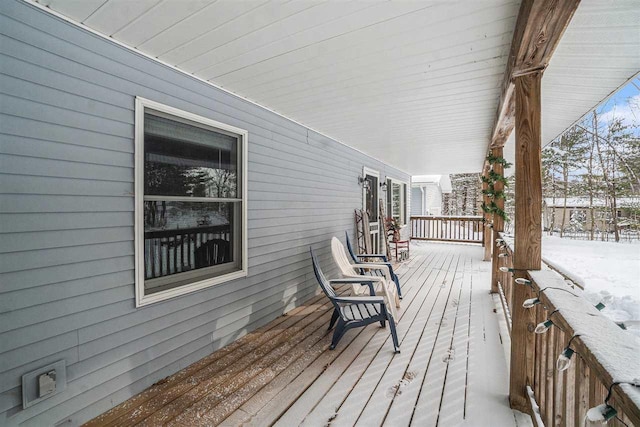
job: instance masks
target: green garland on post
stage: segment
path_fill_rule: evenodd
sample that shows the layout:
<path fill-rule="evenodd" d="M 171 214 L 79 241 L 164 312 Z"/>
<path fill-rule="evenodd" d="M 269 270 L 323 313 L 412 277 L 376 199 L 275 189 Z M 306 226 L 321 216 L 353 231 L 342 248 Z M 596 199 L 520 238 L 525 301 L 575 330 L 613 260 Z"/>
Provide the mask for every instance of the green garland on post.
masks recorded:
<path fill-rule="evenodd" d="M 493 185 L 489 184 L 489 188 L 485 190 L 482 190 L 482 194 L 486 195 L 491 198 L 496 199 L 504 199 L 506 194 L 502 191 L 497 191 L 495 190 Z"/>
<path fill-rule="evenodd" d="M 495 184 L 499 182 L 505 187 L 508 185 L 507 180 L 502 174 L 497 173 L 492 169 L 495 164 L 501 164 L 505 170 L 513 165 L 500 156 L 494 156 L 490 150 L 485 160 L 492 166 L 487 176 L 482 176 L 481 178 L 484 183 L 488 184 L 488 188 L 482 191 L 482 193 L 492 199 L 489 204 L 482 202 L 482 208 L 485 213 L 499 216 L 506 222 L 510 221 L 506 213 L 503 209 L 499 208 L 495 201 L 499 199 L 505 199 L 505 193 L 502 191 L 495 191 Z"/>
<path fill-rule="evenodd" d="M 497 163 L 502 165 L 505 169 L 509 168 L 513 165 L 505 160 L 504 157 L 497 156 L 493 156 L 492 152 L 490 150 L 489 153 L 486 158 L 489 164 L 493 166 L 493 165 Z"/>

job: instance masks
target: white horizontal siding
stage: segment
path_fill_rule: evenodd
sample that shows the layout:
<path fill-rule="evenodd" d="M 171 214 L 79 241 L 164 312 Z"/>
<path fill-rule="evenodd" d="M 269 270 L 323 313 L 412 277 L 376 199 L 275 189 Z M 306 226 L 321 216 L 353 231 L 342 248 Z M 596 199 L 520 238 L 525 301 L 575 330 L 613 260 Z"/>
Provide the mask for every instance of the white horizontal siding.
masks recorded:
<path fill-rule="evenodd" d="M 1 101 L 0 186 L 0 425 L 43 425 L 69 420 L 72 425 L 81 423 L 281 314 L 315 293 L 318 289 L 309 266 L 308 246 L 316 247 L 325 267 L 332 272 L 329 248 L 330 238 L 353 228 L 353 209 L 361 206 L 361 191 L 357 179 L 364 165 L 380 171 L 381 175 L 408 181 L 407 175 L 284 118 L 90 34 L 22 2 L 11 0 L 0 4 Z M 141 96 L 249 130 L 249 200 L 248 205 L 249 277 L 139 309 L 134 308 L 133 211 L 133 134 L 134 96 Z M 69 385 L 65 392 L 28 409 L 21 411 L 20 375 L 59 359 L 67 361 Z"/>

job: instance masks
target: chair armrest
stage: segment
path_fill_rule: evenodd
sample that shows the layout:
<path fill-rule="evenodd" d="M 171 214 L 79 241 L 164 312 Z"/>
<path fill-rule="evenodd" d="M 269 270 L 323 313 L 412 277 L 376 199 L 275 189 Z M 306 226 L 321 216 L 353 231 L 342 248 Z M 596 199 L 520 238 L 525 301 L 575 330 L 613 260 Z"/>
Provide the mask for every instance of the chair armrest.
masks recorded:
<path fill-rule="evenodd" d="M 388 262 L 376 262 L 375 265 L 382 266 L 385 266 L 388 270 L 391 276 L 393 277 L 395 274 L 393 270 L 393 266 L 392 263 Z M 370 265 L 374 265 L 373 263 L 370 263 Z M 383 267 L 379 268 L 382 269 L 382 268 Z"/>
<path fill-rule="evenodd" d="M 380 266 L 392 267 L 392 263 L 387 261 L 379 261 L 377 262 L 367 263 L 372 265 L 374 264 Z"/>
<path fill-rule="evenodd" d="M 359 284 L 371 283 L 374 281 L 366 277 L 362 279 L 355 278 L 335 279 L 329 280 L 330 284 L 336 283 L 340 284 L 344 284 L 361 283 Z"/>
<path fill-rule="evenodd" d="M 356 284 L 367 285 L 370 291 L 370 295 L 375 295 L 375 291 L 373 283 L 373 280 L 366 278 L 362 279 L 356 278 L 349 278 L 345 279 L 337 279 L 329 280 L 330 285 L 339 284 Z"/>
<path fill-rule="evenodd" d="M 334 301 L 343 303 L 360 304 L 372 304 L 379 303 L 384 304 L 384 298 L 381 296 L 364 296 L 362 297 L 337 297 L 333 298 Z"/>
<path fill-rule="evenodd" d="M 392 279 L 389 265 L 381 264 L 365 263 L 367 264 L 358 263 L 360 264 L 353 264 L 352 267 L 354 268 L 358 268 L 362 270 L 378 270 L 382 272 L 386 280 L 390 280 Z M 366 277 L 372 277 L 371 275 Z"/>
<path fill-rule="evenodd" d="M 363 254 L 361 255 L 356 255 L 357 258 L 380 258 L 384 261 L 381 262 L 388 262 L 387 256 L 383 254 Z"/>
<path fill-rule="evenodd" d="M 381 269 L 388 270 L 388 268 L 389 264 L 379 263 L 359 263 L 357 264 L 353 264 L 352 267 L 357 268 L 365 269 L 366 270 L 370 270 Z"/>

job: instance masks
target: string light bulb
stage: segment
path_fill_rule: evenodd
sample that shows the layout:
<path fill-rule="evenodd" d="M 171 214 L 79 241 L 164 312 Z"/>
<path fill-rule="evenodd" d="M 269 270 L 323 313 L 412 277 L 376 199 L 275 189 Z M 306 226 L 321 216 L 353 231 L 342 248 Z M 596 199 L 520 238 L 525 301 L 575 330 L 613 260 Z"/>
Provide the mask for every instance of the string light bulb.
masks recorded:
<path fill-rule="evenodd" d="M 499 256 L 497 257 L 504 258 L 509 257 L 509 254 L 507 253 L 501 253 L 497 255 Z"/>
<path fill-rule="evenodd" d="M 536 305 L 541 303 L 540 299 L 538 298 L 532 298 L 525 300 L 523 303 L 523 307 L 528 309 L 533 307 Z"/>
<path fill-rule="evenodd" d="M 571 363 L 571 359 L 574 353 L 574 350 L 569 347 L 566 347 L 562 353 L 560 355 L 557 360 L 556 367 L 558 371 L 564 371 L 568 369 L 570 367 Z"/>
<path fill-rule="evenodd" d="M 614 382 L 609 386 L 607 395 L 604 400 L 604 403 L 589 409 L 586 414 L 585 419 L 592 423 L 602 423 L 606 424 L 609 420 L 615 418 L 622 422 L 618 416 L 617 418 L 617 410 L 607 403 L 612 395 L 612 390 L 614 386 L 621 384 L 627 384 L 636 387 L 640 387 L 640 382 L 639 384 L 636 378 L 632 382 Z"/>
<path fill-rule="evenodd" d="M 515 270 L 507 267 L 502 266 L 504 267 L 499 267 L 499 269 L 500 271 L 505 273 L 512 272 Z"/>
<path fill-rule="evenodd" d="M 522 285 L 531 285 L 531 281 L 527 280 L 529 279 L 521 278 L 516 278 L 515 281 L 515 283 Z"/>
<path fill-rule="evenodd" d="M 597 406 L 589 409 L 586 415 L 586 419 L 592 423 L 600 422 L 605 423 L 617 416 L 617 411 L 611 406 L 605 403 L 602 404 Z"/>
<path fill-rule="evenodd" d="M 553 324 L 552 320 L 547 319 L 547 320 L 538 324 L 535 329 L 534 332 L 538 334 L 542 334 L 546 332 Z"/>

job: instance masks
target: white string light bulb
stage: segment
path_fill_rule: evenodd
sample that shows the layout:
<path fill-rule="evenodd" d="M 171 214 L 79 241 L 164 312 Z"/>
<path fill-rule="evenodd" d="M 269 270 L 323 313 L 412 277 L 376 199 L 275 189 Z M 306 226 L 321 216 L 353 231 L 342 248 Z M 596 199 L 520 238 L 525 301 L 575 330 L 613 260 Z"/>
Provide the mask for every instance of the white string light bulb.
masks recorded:
<path fill-rule="evenodd" d="M 571 357 L 573 356 L 574 352 L 575 351 L 568 347 L 566 347 L 562 353 L 560 355 L 557 360 L 556 367 L 558 371 L 564 371 L 568 369 L 570 367 L 571 363 Z"/>
<path fill-rule="evenodd" d="M 552 320 L 547 319 L 546 321 L 539 323 L 536 327 L 534 331 L 535 333 L 540 334 L 545 333 L 553 324 Z"/>
<path fill-rule="evenodd" d="M 592 423 L 601 422 L 605 423 L 617 416 L 617 411 L 611 406 L 605 403 L 597 406 L 589 409 L 586 415 L 586 419 Z"/>
<path fill-rule="evenodd" d="M 525 300 L 523 303 L 523 307 L 528 309 L 533 307 L 536 305 L 541 303 L 540 299 L 538 298 L 532 298 Z"/>

